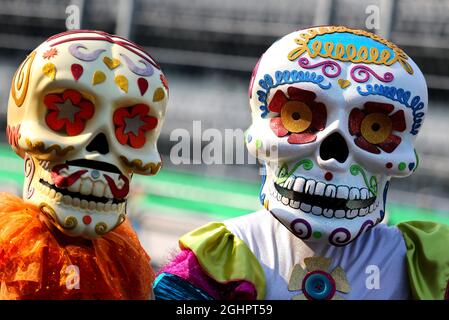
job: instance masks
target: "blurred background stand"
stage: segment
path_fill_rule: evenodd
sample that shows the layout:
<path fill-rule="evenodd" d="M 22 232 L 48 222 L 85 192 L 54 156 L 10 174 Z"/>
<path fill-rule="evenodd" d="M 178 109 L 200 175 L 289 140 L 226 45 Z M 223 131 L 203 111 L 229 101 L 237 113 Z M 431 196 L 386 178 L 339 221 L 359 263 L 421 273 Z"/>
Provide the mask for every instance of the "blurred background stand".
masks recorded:
<path fill-rule="evenodd" d="M 411 219 L 424 219 L 449 222 L 449 112 L 449 0 L 284 0 L 280 1 L 252 0 L 89 0 L 0 0 L 0 104 L 0 129 L 5 131 L 8 92 L 13 73 L 27 54 L 49 36 L 66 30 L 66 8 L 72 4 L 79 8 L 80 28 L 102 30 L 129 38 L 146 48 L 161 64 L 170 84 L 170 102 L 159 145 L 165 164 L 160 174 L 153 177 L 135 176 L 129 212 L 144 245 L 152 255 L 154 264 L 158 267 L 177 246 L 177 238 L 183 233 L 208 221 L 227 218 L 258 210 L 259 170 L 257 164 L 229 165 L 173 165 L 169 157 L 170 149 L 178 141 L 170 141 L 170 132 L 181 127 L 192 133 L 194 121 L 201 120 L 202 130 L 214 128 L 222 132 L 226 129 L 246 129 L 250 123 L 247 89 L 251 71 L 259 56 L 278 38 L 297 29 L 324 24 L 342 24 L 350 27 L 366 29 L 367 8 L 372 6 L 380 12 L 379 30 L 371 30 L 389 39 L 405 50 L 423 70 L 429 86 L 429 112 L 417 141 L 417 149 L 421 156 L 420 167 L 414 175 L 405 179 L 394 179 L 391 184 L 387 211 L 390 223 Z M 23 180 L 23 164 L 21 159 L 12 153 L 3 134 L 0 138 L 0 190 L 20 194 Z M 224 146 L 223 154 L 234 151 L 231 144 Z M 204 145 L 208 142 L 192 141 Z"/>

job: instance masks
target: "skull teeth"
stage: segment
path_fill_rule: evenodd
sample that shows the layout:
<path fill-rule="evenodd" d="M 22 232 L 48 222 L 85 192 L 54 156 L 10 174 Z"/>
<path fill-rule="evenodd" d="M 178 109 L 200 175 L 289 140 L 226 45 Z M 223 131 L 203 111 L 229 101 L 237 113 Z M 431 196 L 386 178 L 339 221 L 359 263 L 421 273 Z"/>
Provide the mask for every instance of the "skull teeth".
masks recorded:
<path fill-rule="evenodd" d="M 278 185 L 287 190 L 313 196 L 323 196 L 329 198 L 349 200 L 367 200 L 373 196 L 367 188 L 350 187 L 342 185 L 338 186 L 300 177 L 291 176 L 284 182 Z M 362 217 L 376 210 L 380 202 L 376 197 L 373 203 L 363 208 L 346 210 L 326 208 L 304 202 L 297 201 L 297 198 L 291 199 L 283 194 L 281 194 L 273 186 L 270 190 L 271 196 L 276 199 L 284 205 L 295 209 L 299 209 L 304 212 L 319 216 L 323 216 L 327 218 L 340 218 L 353 219 L 357 217 Z"/>
<path fill-rule="evenodd" d="M 93 201 L 81 200 L 78 198 L 67 195 L 63 195 L 60 193 L 40 183 L 35 184 L 37 190 L 49 198 L 57 202 L 61 202 L 65 205 L 83 209 L 88 209 L 94 211 L 102 212 L 115 211 L 124 211 L 126 203 L 122 202 L 118 204 L 112 204 L 112 200 L 106 204 L 98 202 Z"/>
<path fill-rule="evenodd" d="M 125 211 L 126 202 L 114 203 L 114 198 L 110 189 L 102 175 L 91 175 L 90 172 L 84 175 L 73 184 L 66 188 L 70 192 L 88 196 L 92 195 L 96 197 L 103 198 L 103 197 L 111 199 L 106 203 L 82 199 L 72 195 L 64 195 L 56 190 L 50 171 L 50 165 L 48 161 L 39 161 L 39 165 L 36 172 L 36 179 L 33 180 L 33 187 L 39 192 L 45 196 L 59 203 L 77 208 L 86 209 L 93 211 L 103 212 L 114 211 Z M 66 169 L 64 169 L 59 172 L 65 176 L 70 174 Z M 123 181 L 118 180 L 117 185 L 119 188 L 123 186 Z M 74 168 L 75 171 L 84 168 Z M 115 174 L 108 173 L 111 177 Z"/>
<path fill-rule="evenodd" d="M 344 185 L 336 186 L 331 184 L 327 184 L 322 182 L 318 182 L 312 179 L 306 179 L 302 177 L 290 177 L 284 182 L 278 185 L 284 188 L 297 192 L 304 193 L 312 195 L 324 196 L 332 198 L 355 200 L 362 200 L 367 199 L 372 196 L 367 188 L 363 188 L 349 187 Z"/>

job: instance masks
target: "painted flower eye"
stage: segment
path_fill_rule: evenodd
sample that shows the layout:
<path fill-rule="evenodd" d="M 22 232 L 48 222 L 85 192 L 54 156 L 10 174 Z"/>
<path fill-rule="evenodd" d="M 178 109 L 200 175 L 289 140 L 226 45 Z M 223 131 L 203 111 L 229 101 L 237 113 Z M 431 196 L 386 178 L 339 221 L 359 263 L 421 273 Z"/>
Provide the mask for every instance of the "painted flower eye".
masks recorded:
<path fill-rule="evenodd" d="M 393 113 L 394 105 L 376 102 L 366 102 L 362 109 L 356 108 L 352 109 L 349 116 L 349 131 L 351 135 L 355 136 L 354 141 L 357 146 L 373 154 L 380 154 L 382 150 L 388 153 L 393 152 L 401 142 L 401 137 L 396 134 L 398 132 L 404 132 L 406 128 L 405 116 L 403 110 L 399 110 Z"/>
<path fill-rule="evenodd" d="M 293 87 L 289 87 L 287 90 L 287 97 L 282 90 L 277 90 L 267 108 L 277 116 L 270 119 L 270 126 L 274 134 L 279 137 L 283 137 L 287 136 L 288 143 L 293 144 L 306 144 L 315 141 L 317 137 L 317 132 L 324 130 L 326 124 L 327 116 L 326 108 L 323 103 L 315 101 L 316 95 L 314 92 Z"/>
<path fill-rule="evenodd" d="M 82 97 L 81 93 L 76 90 L 68 89 L 61 93 L 47 94 L 44 99 L 44 103 L 48 110 L 48 112 L 45 117 L 45 121 L 49 128 L 59 133 L 66 134 L 69 136 L 76 136 L 83 132 L 87 121 L 93 117 L 94 113 L 94 106 L 92 102 Z"/>
<path fill-rule="evenodd" d="M 374 144 L 378 144 L 384 142 L 390 135 L 392 131 L 392 122 L 388 115 L 380 113 L 373 113 L 368 115 L 362 120 L 361 127 L 361 134 L 369 143 Z"/>
<path fill-rule="evenodd" d="M 308 105 L 302 102 L 298 101 L 288 101 L 284 106 L 281 111 L 281 116 L 282 122 L 285 128 L 289 131 L 293 133 L 299 133 L 304 131 L 308 129 L 312 122 L 312 112 Z"/>
<path fill-rule="evenodd" d="M 155 128 L 158 122 L 157 118 L 149 115 L 150 107 L 144 104 L 137 104 L 130 107 L 123 107 L 116 110 L 113 116 L 113 122 L 115 126 L 115 132 L 118 142 L 123 145 L 127 144 L 133 148 L 142 148 L 146 141 L 146 132 Z"/>

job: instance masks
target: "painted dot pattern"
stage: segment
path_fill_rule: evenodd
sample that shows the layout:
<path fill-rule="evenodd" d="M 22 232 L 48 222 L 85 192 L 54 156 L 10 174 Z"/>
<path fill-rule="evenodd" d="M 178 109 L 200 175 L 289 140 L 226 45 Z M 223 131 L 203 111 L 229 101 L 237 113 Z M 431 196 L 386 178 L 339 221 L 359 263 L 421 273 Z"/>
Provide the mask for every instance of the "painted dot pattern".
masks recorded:
<path fill-rule="evenodd" d="M 335 281 L 332 276 L 325 272 L 321 271 L 315 271 L 307 274 L 303 281 L 302 290 L 308 300 L 327 300 L 332 299 L 336 291 L 336 286 Z"/>
<path fill-rule="evenodd" d="M 86 215 L 87 216 L 84 216 L 82 220 L 84 224 L 88 225 L 89 224 L 92 222 L 92 218 L 90 216 Z"/>
<path fill-rule="evenodd" d="M 314 232 L 313 233 L 313 237 L 318 239 L 319 238 L 323 237 L 322 236 L 322 233 L 320 231 L 316 231 Z"/>
<path fill-rule="evenodd" d="M 330 172 L 326 172 L 324 176 L 324 178 L 328 181 L 332 180 L 333 178 L 333 174 Z"/>
<path fill-rule="evenodd" d="M 91 177 L 95 179 L 97 179 L 100 175 L 99 171 L 97 170 L 92 170 L 91 173 Z"/>
<path fill-rule="evenodd" d="M 406 166 L 407 165 L 403 162 L 401 162 L 400 164 L 399 162 L 398 169 L 401 171 L 405 170 Z"/>

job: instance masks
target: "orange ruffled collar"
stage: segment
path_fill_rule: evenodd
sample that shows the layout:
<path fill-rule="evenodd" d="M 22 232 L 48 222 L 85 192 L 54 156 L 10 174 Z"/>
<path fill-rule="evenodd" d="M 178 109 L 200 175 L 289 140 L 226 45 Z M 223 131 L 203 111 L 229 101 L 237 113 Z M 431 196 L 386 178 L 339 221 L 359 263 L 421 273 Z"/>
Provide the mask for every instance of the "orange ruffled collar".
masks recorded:
<path fill-rule="evenodd" d="M 154 272 L 150 265 L 150 258 L 141 246 L 137 236 L 128 221 L 99 239 L 90 241 L 85 239 L 68 237 L 56 229 L 50 229 L 42 219 L 39 209 L 32 205 L 25 203 L 22 199 L 8 193 L 0 193 L 0 299 L 148 299 L 151 295 L 151 286 L 154 279 Z M 75 286 L 77 278 L 76 271 L 78 267 L 79 273 L 79 286 Z"/>

